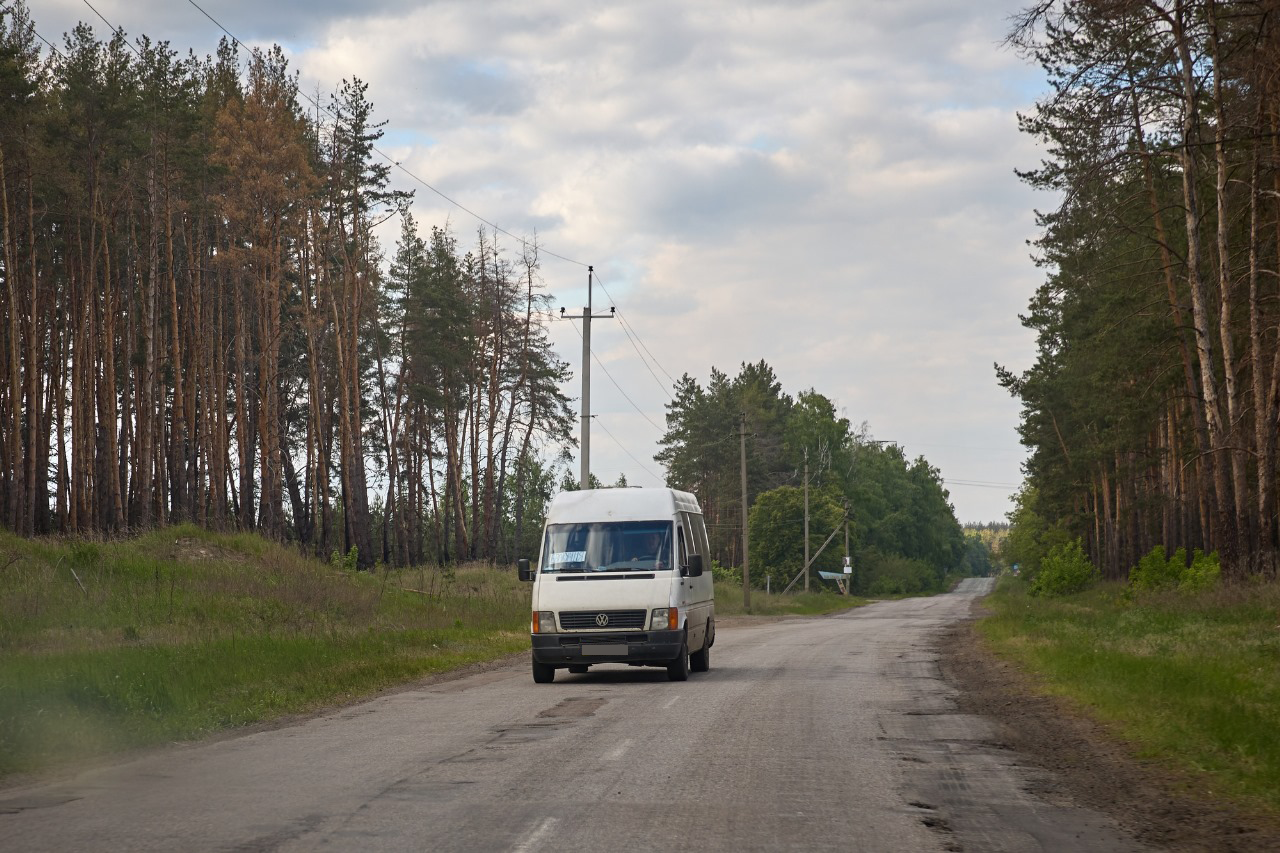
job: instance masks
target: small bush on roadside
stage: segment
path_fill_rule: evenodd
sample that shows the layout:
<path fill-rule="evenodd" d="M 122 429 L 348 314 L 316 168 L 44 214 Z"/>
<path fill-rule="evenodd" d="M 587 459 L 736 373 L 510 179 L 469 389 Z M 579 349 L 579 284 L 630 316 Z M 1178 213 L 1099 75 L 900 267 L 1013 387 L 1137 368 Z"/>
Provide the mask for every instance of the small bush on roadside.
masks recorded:
<path fill-rule="evenodd" d="M 1179 585 L 1179 589 L 1186 592 L 1197 592 L 1214 587 L 1218 582 L 1221 572 L 1220 564 L 1217 552 L 1212 552 L 1207 555 L 1198 549 L 1194 553 L 1192 563 L 1183 573 Z"/>
<path fill-rule="evenodd" d="M 728 567 L 722 566 L 717 560 L 712 560 L 710 566 L 710 570 L 715 582 L 730 583 L 741 585 L 742 581 L 741 571 L 740 567 Z"/>
<path fill-rule="evenodd" d="M 1147 591 L 1176 588 L 1184 592 L 1196 592 L 1211 588 L 1217 583 L 1220 576 L 1220 566 L 1216 551 L 1207 555 L 1198 549 L 1194 553 L 1189 566 L 1184 548 L 1178 549 L 1166 560 L 1163 546 L 1156 546 L 1130 570 L 1129 579 L 1130 588 L 1134 590 Z"/>
<path fill-rule="evenodd" d="M 912 595 L 939 591 L 942 581 L 929 565 L 923 561 L 896 555 L 887 555 L 875 553 L 867 556 L 863 561 L 869 571 L 867 582 L 867 592 L 874 596 L 903 595 Z"/>
<path fill-rule="evenodd" d="M 1185 552 L 1181 547 L 1168 559 L 1163 545 L 1157 545 L 1129 571 L 1129 583 L 1133 588 L 1141 590 L 1153 590 L 1177 586 L 1181 580 L 1186 563 Z"/>
<path fill-rule="evenodd" d="M 1041 596 L 1062 596 L 1084 591 L 1098 579 L 1098 571 L 1085 554 L 1080 538 L 1071 542 L 1056 546 L 1044 558 L 1030 588 L 1030 594 Z"/>
<path fill-rule="evenodd" d="M 335 549 L 332 553 L 330 559 L 330 563 L 333 567 L 341 570 L 354 572 L 357 568 L 359 555 L 357 546 L 353 545 L 345 556 Z"/>

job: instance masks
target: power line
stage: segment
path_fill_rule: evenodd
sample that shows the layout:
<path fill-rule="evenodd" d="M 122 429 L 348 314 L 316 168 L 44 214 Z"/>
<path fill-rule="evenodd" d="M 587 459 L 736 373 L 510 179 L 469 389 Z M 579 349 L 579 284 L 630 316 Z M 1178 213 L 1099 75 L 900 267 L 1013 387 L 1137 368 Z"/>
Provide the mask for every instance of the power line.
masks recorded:
<path fill-rule="evenodd" d="M 674 402 L 674 398 L 667 386 L 662 383 L 640 351 L 633 336 L 626 323 L 622 321 L 621 326 L 624 332 L 632 346 L 650 374 L 666 396 Z"/>
<path fill-rule="evenodd" d="M 526 248 L 534 248 L 540 253 L 583 267 L 590 266 L 585 262 L 577 260 L 544 248 L 500 226 L 465 206 L 408 169 L 390 155 L 374 145 L 370 145 L 372 150 L 401 172 L 451 205 L 468 214 L 478 221 L 511 238 Z M 239 46 L 244 43 L 194 0 L 187 1 L 219 28 Z M 317 108 L 337 119 L 336 113 L 299 89 L 298 93 Z"/>
<path fill-rule="evenodd" d="M 984 482 L 949 479 L 943 478 L 942 483 L 949 486 L 953 485 L 967 487 L 975 487 L 996 489 L 1006 491 L 1015 491 L 1021 487 L 1019 485 Z"/>
<path fill-rule="evenodd" d="M 133 51 L 135 55 L 141 58 L 141 54 L 135 46 L 127 40 L 125 31 L 121 28 L 118 28 L 109 21 L 87 0 L 83 0 L 84 4 L 94 12 L 115 34 L 119 35 L 127 46 Z"/>
<path fill-rule="evenodd" d="M 612 376 L 593 349 L 591 355 L 595 362 L 605 373 L 608 378 L 622 395 L 640 415 L 656 429 L 662 430 L 626 393 L 619 384 Z M 574 326 L 575 332 L 582 338 L 582 332 Z"/>
<path fill-rule="evenodd" d="M 468 208 L 410 170 L 374 144 L 372 149 L 401 172 L 453 206 L 467 213 L 478 221 L 511 238 L 526 248 L 534 248 L 540 253 L 583 267 L 592 266 L 587 263 L 568 257 L 532 243 L 528 240 L 513 233 Z M 671 375 L 654 356 L 632 325 L 625 320 L 621 311 L 616 311 L 628 337 L 642 362 L 669 399 L 675 400 L 670 391 L 658 378 L 636 344 L 637 341 L 653 363 L 664 373 L 674 386 L 675 382 Z M 243 44 L 238 38 L 194 0 L 187 1 L 198 10 L 237 44 Z M 332 111 L 301 90 L 300 94 L 319 109 L 336 118 Z M 617 302 L 608 291 L 599 275 L 596 276 L 602 290 L 616 308 Z"/>
<path fill-rule="evenodd" d="M 41 34 L 33 27 L 31 27 L 31 32 L 44 43 L 60 58 L 65 58 L 61 51 L 50 41 Z"/>
<path fill-rule="evenodd" d="M 674 387 L 675 381 L 671 375 L 653 355 L 640 337 L 639 333 L 624 318 L 621 311 L 618 311 L 617 314 L 625 330 L 629 327 L 635 334 L 636 340 L 638 340 L 655 365 L 663 372 Z M 597 281 L 600 285 L 602 290 L 616 307 L 616 302 L 608 291 L 606 286 L 599 275 L 597 275 Z M 644 356 L 641 356 L 642 361 L 645 361 Z M 671 397 L 670 392 L 667 392 L 669 397 Z M 638 348 L 636 353 L 640 354 Z M 658 380 L 655 375 L 655 380 Z M 666 391 L 665 386 L 663 391 Z M 646 361 L 646 368 L 648 366 Z"/>
<path fill-rule="evenodd" d="M 648 474 L 652 477 L 660 482 L 665 482 L 662 477 L 655 474 L 636 458 L 631 453 L 608 429 L 598 416 L 593 416 L 597 424 L 632 461 Z"/>
<path fill-rule="evenodd" d="M 587 267 L 591 265 L 544 248 L 502 227 L 465 206 L 413 172 L 375 145 L 370 145 L 371 149 L 398 170 L 448 203 L 498 232 L 507 236 L 526 248 L 532 248 L 539 252 L 575 265 Z M 669 399 L 675 399 L 658 378 L 636 344 L 643 348 L 653 362 L 675 384 L 670 374 L 653 355 L 633 327 L 623 319 L 624 330 L 641 360 Z M 187 0 L 190 4 L 231 39 L 234 45 L 244 45 L 240 39 L 195 0 Z M 636 405 L 612 376 L 596 354 L 592 352 L 592 356 L 624 398 L 656 429 L 661 429 Z M 335 118 L 339 118 L 334 111 L 299 88 L 298 93 L 316 108 Z M 616 302 L 601 281 L 601 288 L 616 307 Z M 88 1 L 83 1 L 110 26 L 112 26 Z"/>

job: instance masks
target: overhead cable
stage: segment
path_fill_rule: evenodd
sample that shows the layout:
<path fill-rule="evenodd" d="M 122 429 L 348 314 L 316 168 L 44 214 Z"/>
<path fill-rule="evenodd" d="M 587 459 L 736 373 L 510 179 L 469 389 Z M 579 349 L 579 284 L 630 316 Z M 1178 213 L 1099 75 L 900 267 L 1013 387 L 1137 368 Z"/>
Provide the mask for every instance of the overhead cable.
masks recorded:
<path fill-rule="evenodd" d="M 534 248 L 539 252 L 578 266 L 587 267 L 587 263 L 560 254 L 536 245 L 526 238 L 517 235 L 487 219 L 446 194 L 404 166 L 398 161 L 375 145 L 370 145 L 371 149 L 404 174 L 453 206 L 467 213 L 478 221 L 511 238 L 527 248 Z M 202 13 L 239 46 L 244 43 L 238 38 L 194 0 L 187 1 Z M 299 89 L 298 93 L 317 108 L 336 118 L 336 114 L 329 108 Z"/>
<path fill-rule="evenodd" d="M 647 467 L 632 455 L 625 445 L 617 439 L 599 418 L 598 415 L 591 416 L 601 428 L 627 456 L 649 475 L 660 482 L 665 482 L 663 478 L 654 473 Z"/>
<path fill-rule="evenodd" d="M 135 45 L 127 40 L 125 31 L 121 28 L 118 28 L 109 21 L 87 0 L 83 0 L 84 4 L 93 11 L 95 15 L 103 21 L 113 33 L 120 36 L 124 42 L 137 57 L 141 58 L 141 54 Z"/>

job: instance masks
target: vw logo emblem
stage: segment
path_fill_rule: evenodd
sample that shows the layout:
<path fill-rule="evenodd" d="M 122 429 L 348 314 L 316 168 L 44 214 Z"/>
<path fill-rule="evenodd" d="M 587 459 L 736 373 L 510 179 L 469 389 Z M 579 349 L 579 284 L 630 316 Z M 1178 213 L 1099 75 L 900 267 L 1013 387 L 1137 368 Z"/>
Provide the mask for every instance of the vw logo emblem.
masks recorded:
<path fill-rule="evenodd" d="M 596 617 L 595 621 L 598 627 L 605 627 L 608 625 L 609 619 L 608 615 L 605 613 L 599 613 Z"/>

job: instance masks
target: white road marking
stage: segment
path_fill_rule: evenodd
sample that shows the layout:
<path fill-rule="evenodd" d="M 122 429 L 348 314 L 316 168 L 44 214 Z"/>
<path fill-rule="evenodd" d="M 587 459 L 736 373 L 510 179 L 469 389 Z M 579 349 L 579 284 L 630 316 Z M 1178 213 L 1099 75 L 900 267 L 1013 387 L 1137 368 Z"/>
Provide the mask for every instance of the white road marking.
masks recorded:
<path fill-rule="evenodd" d="M 513 849 L 514 853 L 532 853 L 539 841 L 554 829 L 560 820 L 554 817 L 549 817 L 544 819 L 524 841 Z"/>
<path fill-rule="evenodd" d="M 615 761 L 622 757 L 629 748 L 633 741 L 630 739 L 625 739 L 603 756 L 604 760 L 611 761 Z"/>
<path fill-rule="evenodd" d="M 675 696 L 668 701 L 663 707 L 665 711 L 665 709 L 670 709 L 680 698 L 679 696 Z"/>

